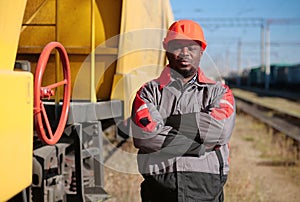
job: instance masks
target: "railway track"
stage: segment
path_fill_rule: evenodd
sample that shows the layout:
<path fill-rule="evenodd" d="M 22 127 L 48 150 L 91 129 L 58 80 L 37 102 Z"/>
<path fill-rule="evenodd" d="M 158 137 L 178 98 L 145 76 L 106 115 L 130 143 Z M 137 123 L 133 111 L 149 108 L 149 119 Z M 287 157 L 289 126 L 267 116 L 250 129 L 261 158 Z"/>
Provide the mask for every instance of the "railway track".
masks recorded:
<path fill-rule="evenodd" d="M 278 134 L 276 133 L 281 133 L 285 135 L 287 139 L 291 139 L 293 143 L 292 142 L 292 146 L 295 147 L 297 160 L 300 160 L 300 116 L 297 112 L 293 111 L 291 112 L 287 112 L 279 108 L 269 107 L 268 104 L 262 104 L 257 102 L 253 99 L 248 99 L 242 96 L 235 95 L 237 106 L 238 111 L 243 112 L 253 117 L 266 125 L 271 131 L 273 135 Z"/>

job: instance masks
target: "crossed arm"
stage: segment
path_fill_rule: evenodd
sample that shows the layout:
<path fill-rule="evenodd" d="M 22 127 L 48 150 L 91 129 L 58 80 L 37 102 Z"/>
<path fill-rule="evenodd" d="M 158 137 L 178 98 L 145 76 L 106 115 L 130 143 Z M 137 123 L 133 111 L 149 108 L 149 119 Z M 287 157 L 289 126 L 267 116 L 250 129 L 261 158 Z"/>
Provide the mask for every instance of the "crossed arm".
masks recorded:
<path fill-rule="evenodd" d="M 200 156 L 206 151 L 210 151 L 217 145 L 222 145 L 228 143 L 234 125 L 235 117 L 235 108 L 233 95 L 229 89 L 225 86 L 225 91 L 214 99 L 206 109 L 200 112 L 177 115 L 173 115 L 164 119 L 155 106 L 153 98 L 147 92 L 147 96 L 143 96 L 143 92 L 139 91 L 136 96 L 133 104 L 132 117 L 131 116 L 133 122 L 132 127 L 135 146 L 145 153 L 160 152 L 169 153 L 173 155 Z"/>

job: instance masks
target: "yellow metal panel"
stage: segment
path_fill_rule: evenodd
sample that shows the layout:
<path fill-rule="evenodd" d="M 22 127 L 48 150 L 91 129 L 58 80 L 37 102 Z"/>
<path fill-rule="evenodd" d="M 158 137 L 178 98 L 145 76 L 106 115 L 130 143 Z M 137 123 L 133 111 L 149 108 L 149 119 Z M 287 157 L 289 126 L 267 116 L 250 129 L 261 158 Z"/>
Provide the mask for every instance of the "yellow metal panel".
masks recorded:
<path fill-rule="evenodd" d="M 169 1 L 163 0 L 128 0 L 123 2 L 122 21 L 120 33 L 119 52 L 119 59 L 116 73 L 125 74 L 129 73 L 133 69 L 139 66 L 142 66 L 146 64 L 163 64 L 165 56 L 164 51 L 162 48 L 162 42 L 165 36 L 166 31 L 174 19 L 169 10 L 171 9 Z M 149 55 L 150 52 L 146 50 L 154 50 L 154 55 Z M 127 53 L 134 53 L 135 54 L 129 54 Z"/>
<path fill-rule="evenodd" d="M 98 9 L 96 15 L 96 46 L 104 42 L 104 40 L 101 40 L 101 34 L 104 30 L 105 34 L 105 45 L 109 47 L 118 47 L 118 40 L 109 40 L 109 39 L 118 35 L 119 35 L 120 31 L 122 3 L 122 0 L 96 0 L 97 8 Z M 101 18 L 101 24 L 99 23 Z"/>
<path fill-rule="evenodd" d="M 62 43 L 67 50 L 69 57 L 72 77 L 72 89 L 74 89 L 74 84 L 80 82 L 75 91 L 75 95 L 71 95 L 73 99 L 89 100 L 91 96 L 91 73 L 95 79 L 94 83 L 97 99 L 106 100 L 110 99 L 111 88 L 116 67 L 117 48 L 119 43 L 117 36 L 119 34 L 121 19 L 122 0 L 95 0 L 94 12 L 94 19 L 95 25 L 94 29 L 91 28 L 92 10 L 91 4 L 92 0 L 28 0 L 23 21 L 24 25 L 22 29 L 18 52 L 18 59 L 28 59 L 31 63 L 32 73 L 34 73 L 37 60 L 37 54 L 39 55 L 45 45 L 51 41 L 58 41 Z M 51 55 L 44 76 L 43 81 L 43 85 L 54 83 L 56 79 L 61 77 L 61 69 L 57 67 L 57 63 Z M 92 50 L 97 47 L 94 67 L 89 60 L 88 62 Z M 92 71 L 85 69 L 88 64 L 89 68 L 93 67 Z M 62 98 L 62 92 L 58 91 L 59 97 Z M 83 72 L 90 75 L 77 75 Z M 110 58 L 115 58 L 112 62 Z M 101 45 L 100 50 L 97 46 Z M 94 39 L 94 43 L 90 42 Z M 95 47 L 91 47 L 92 43 Z M 115 39 L 111 40 L 112 36 Z"/>
<path fill-rule="evenodd" d="M 0 3 L 0 45 L 1 43 L 0 54 L 1 58 L 0 63 L 0 70 L 13 70 L 15 60 L 16 56 L 20 30 L 26 3 L 26 0 L 2 1 Z"/>
<path fill-rule="evenodd" d="M 71 73 L 72 83 L 72 99 L 77 100 L 89 100 L 90 96 L 90 75 L 91 77 L 90 70 L 90 57 L 86 57 L 83 55 L 71 55 L 70 58 L 71 63 L 70 63 L 72 71 Z M 113 77 L 115 72 L 116 60 L 116 55 L 112 55 L 96 54 L 95 61 L 95 84 L 97 95 L 98 100 L 108 100 L 110 96 L 110 92 L 112 85 Z"/>
<path fill-rule="evenodd" d="M 95 77 L 96 77 L 95 81 L 97 86 L 96 85 L 97 98 L 101 100 L 109 100 L 111 92 L 113 79 L 114 79 L 115 69 L 117 63 L 115 62 L 117 61 L 116 56 L 111 56 L 111 57 L 107 59 L 114 60 L 114 62 L 112 63 L 104 63 L 104 68 L 102 69 L 98 68 L 99 66 L 97 65 L 96 72 Z M 98 56 L 97 58 L 101 58 L 99 59 L 102 60 L 103 56 L 102 57 Z M 96 62 L 96 64 L 100 63 L 98 62 Z"/>
<path fill-rule="evenodd" d="M 62 44 L 65 46 L 90 47 L 90 43 L 91 17 L 91 0 L 64 0 L 62 1 L 58 1 L 58 9 L 56 14 L 57 16 L 57 28 L 59 29 L 58 36 L 57 36 Z"/>
<path fill-rule="evenodd" d="M 167 29 L 173 21 L 173 17 L 170 4 L 168 0 L 129 0 L 123 1 L 122 12 L 122 17 L 120 34 L 118 62 L 111 95 L 111 99 L 119 99 L 124 100 L 124 113 L 125 117 L 129 116 L 131 107 L 132 97 L 138 88 L 144 83 L 158 76 L 165 64 L 165 52 L 162 47 L 162 43 Z"/>
<path fill-rule="evenodd" d="M 24 16 L 23 20 L 23 24 L 32 24 L 37 25 L 35 24 L 51 25 L 55 24 L 55 13 L 56 1 L 54 0 L 37 0 L 31 1 L 33 0 L 28 0 L 26 7 Z"/>
<path fill-rule="evenodd" d="M 0 69 L 0 90 L 1 94 L 0 105 L 0 144 L 0 190 L 0 201 L 5 201 L 7 200 L 27 187 L 31 184 L 32 176 L 32 162 L 33 140 L 33 77 L 31 73 L 25 72 L 4 71 Z"/>
<path fill-rule="evenodd" d="M 56 29 L 55 25 L 56 21 L 56 0 L 28 0 L 25 11 L 23 21 L 23 25 L 21 31 L 20 41 L 19 44 L 19 48 L 34 48 L 38 47 L 41 50 L 45 45 L 51 41 L 56 41 L 55 31 Z"/>
<path fill-rule="evenodd" d="M 96 49 L 96 56 L 92 57 L 93 61 L 91 64 L 91 54 L 93 49 L 100 45 L 107 47 L 117 47 L 119 41 L 115 40 L 106 40 L 110 37 L 119 34 L 121 4 L 120 0 L 105 1 L 101 0 L 96 0 L 94 19 L 95 25 L 95 29 L 91 29 L 91 22 L 92 12 L 91 1 L 71 0 L 66 0 L 59 2 L 58 11 L 58 19 L 57 26 L 59 30 L 58 37 L 64 46 L 71 49 L 77 48 L 79 52 L 73 51 L 70 57 L 73 84 L 72 85 L 72 99 L 90 100 L 91 96 L 91 76 L 93 76 L 97 99 L 102 100 L 108 100 L 110 97 L 110 91 L 112 84 L 115 71 L 115 63 L 108 68 L 107 61 L 112 59 L 107 59 L 106 53 L 98 54 Z M 81 52 L 79 48 L 82 50 L 89 50 L 85 55 L 85 60 L 82 60 L 83 55 L 79 55 Z M 72 66 L 73 61 L 77 62 L 76 66 Z M 78 65 L 78 60 L 82 61 L 82 63 Z M 73 72 L 77 72 L 78 74 L 73 75 Z M 100 77 L 106 75 L 105 79 Z M 94 37 L 95 42 L 91 43 Z M 103 59 L 99 62 L 99 57 Z M 92 31 L 95 32 L 93 37 Z M 95 47 L 91 47 L 92 43 Z M 105 72 L 107 68 L 109 70 Z"/>
<path fill-rule="evenodd" d="M 44 26 L 40 27 L 34 26 L 28 26 L 27 28 L 22 30 L 20 37 L 19 48 L 22 48 L 27 47 L 27 48 L 31 47 L 36 48 L 37 46 L 40 50 L 41 51 L 46 44 L 52 41 L 55 41 L 55 27 L 51 26 Z"/>

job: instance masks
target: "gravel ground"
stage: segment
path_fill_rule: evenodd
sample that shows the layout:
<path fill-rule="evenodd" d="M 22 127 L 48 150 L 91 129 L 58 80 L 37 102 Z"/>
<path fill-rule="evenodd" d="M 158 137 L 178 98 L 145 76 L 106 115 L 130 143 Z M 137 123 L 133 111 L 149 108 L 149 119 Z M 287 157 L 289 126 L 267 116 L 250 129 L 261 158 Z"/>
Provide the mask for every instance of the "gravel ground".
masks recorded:
<path fill-rule="evenodd" d="M 276 202 L 281 202 L 285 201 L 294 202 L 300 201 L 300 168 L 299 164 L 292 152 L 284 148 L 282 143 L 286 139 L 279 137 L 272 137 L 268 132 L 264 125 L 254 121 L 249 116 L 239 115 L 236 121 L 236 126 L 230 143 L 231 153 L 231 160 L 230 158 L 231 169 L 228 181 L 225 188 L 225 201 L 265 202 L 269 201 Z"/>

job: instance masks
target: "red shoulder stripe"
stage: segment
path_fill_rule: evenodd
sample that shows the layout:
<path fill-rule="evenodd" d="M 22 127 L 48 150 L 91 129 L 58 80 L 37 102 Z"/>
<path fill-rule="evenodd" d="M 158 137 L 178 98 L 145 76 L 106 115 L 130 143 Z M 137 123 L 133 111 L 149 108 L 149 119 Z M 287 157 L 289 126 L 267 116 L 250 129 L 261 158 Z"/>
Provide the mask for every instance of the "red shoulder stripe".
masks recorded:
<path fill-rule="evenodd" d="M 137 125 L 145 131 L 150 132 L 154 130 L 157 124 L 152 118 L 151 116 L 148 108 L 145 101 L 141 98 L 139 94 L 137 93 L 134 101 L 133 106 L 135 117 L 133 121 L 134 121 L 136 125 Z"/>
<path fill-rule="evenodd" d="M 234 111 L 234 97 L 231 90 L 226 85 L 222 85 L 226 88 L 226 92 L 223 96 L 220 101 L 220 104 L 218 108 L 214 108 L 211 113 L 211 114 L 214 118 L 218 120 L 222 120 L 228 118 Z"/>

